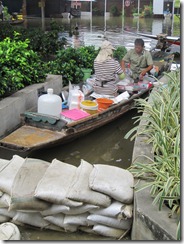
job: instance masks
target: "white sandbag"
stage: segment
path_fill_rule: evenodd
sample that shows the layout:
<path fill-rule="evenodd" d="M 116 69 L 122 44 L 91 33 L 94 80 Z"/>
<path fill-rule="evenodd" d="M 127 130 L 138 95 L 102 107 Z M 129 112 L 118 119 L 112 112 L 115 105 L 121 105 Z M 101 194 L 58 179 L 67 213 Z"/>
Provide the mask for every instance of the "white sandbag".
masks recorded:
<path fill-rule="evenodd" d="M 80 206 L 84 203 L 81 202 L 73 201 L 66 198 L 66 194 L 72 181 L 74 175 L 77 167 L 70 164 L 64 163 L 56 159 L 54 159 L 46 171 L 44 175 L 40 181 L 39 182 L 35 191 L 35 196 L 41 199 L 57 204 L 63 204 L 69 206 Z"/>
<path fill-rule="evenodd" d="M 123 203 L 129 204 L 132 203 L 133 199 L 133 192 L 134 180 L 133 176 L 129 171 L 115 166 L 99 164 L 95 164 L 93 169 L 89 177 L 89 187 L 94 190 L 106 194 L 114 199 Z"/>
<path fill-rule="evenodd" d="M 11 195 L 11 189 L 13 185 L 14 179 L 17 173 L 21 167 L 24 162 L 25 159 L 17 155 L 14 155 L 12 159 L 8 162 L 4 168 L 1 168 L 0 173 L 0 190 Z"/>
<path fill-rule="evenodd" d="M 119 238 L 124 234 L 126 230 L 124 230 L 120 229 L 107 226 L 103 225 L 95 225 L 94 227 L 93 225 L 93 230 L 97 233 L 104 236 L 110 237 Z"/>
<path fill-rule="evenodd" d="M 132 218 L 127 219 L 119 220 L 116 218 L 100 215 L 92 214 L 91 214 L 87 217 L 87 219 L 97 223 L 98 224 L 100 224 L 108 226 L 115 228 L 123 229 L 126 230 L 130 228 L 132 224 Z"/>
<path fill-rule="evenodd" d="M 47 216 L 43 218 L 50 223 L 51 223 L 62 228 L 66 231 L 73 232 L 77 231 L 77 227 L 79 226 L 75 225 L 69 224 L 64 223 L 64 221 L 65 215 L 61 213 L 59 214 L 54 215 L 50 216 Z"/>
<path fill-rule="evenodd" d="M 107 216 L 112 217 L 116 217 L 120 212 L 121 214 L 121 209 L 123 208 L 125 204 L 122 203 L 118 201 L 113 201 L 110 206 L 106 207 L 107 208 L 102 208 L 89 210 L 89 213 L 93 213 L 94 214 Z"/>
<path fill-rule="evenodd" d="M 5 193 L 0 190 L 0 197 Z"/>
<path fill-rule="evenodd" d="M 102 208 L 89 210 L 89 213 L 93 213 L 94 214 L 107 216 L 112 217 L 117 217 L 119 219 L 123 219 L 130 218 L 132 217 L 132 213 L 133 207 L 131 203 L 131 205 L 127 205 L 122 203 L 118 201 L 113 201 L 110 206 L 106 207 L 107 208 Z"/>
<path fill-rule="evenodd" d="M 86 233 L 94 234 L 98 234 L 93 230 L 93 226 L 79 226 L 78 229 Z"/>
<path fill-rule="evenodd" d="M 45 227 L 49 225 L 49 222 L 43 219 L 43 218 L 39 212 L 35 213 L 37 212 L 32 213 L 26 212 L 28 213 L 24 212 L 17 211 L 16 215 L 13 217 L 13 221 L 22 223 L 36 227 L 44 228 Z"/>
<path fill-rule="evenodd" d="M 21 240 L 21 237 L 20 232 L 17 226 L 14 224 L 10 222 L 6 222 L 8 223 L 4 223 L 0 225 L 0 240 Z"/>
<path fill-rule="evenodd" d="M 37 198 L 34 195 L 34 193 L 38 183 L 42 178 L 50 163 L 39 159 L 30 158 L 26 158 L 24 164 L 23 162 L 22 166 L 16 175 L 14 181 L 12 188 L 11 195 L 11 203 L 9 209 L 12 210 L 28 210 L 41 211 L 48 208 L 51 204 L 47 202 Z"/>
<path fill-rule="evenodd" d="M 5 207 L 9 207 L 10 206 L 11 198 L 9 194 L 5 193 L 0 197 L 0 208 Z"/>
<path fill-rule="evenodd" d="M 110 205 L 111 203 L 111 198 L 99 192 L 93 191 L 93 190 L 89 188 L 89 176 L 93 169 L 93 166 L 89 163 L 84 160 L 81 160 L 81 162 L 75 173 L 75 175 L 67 195 L 68 198 L 74 200 L 101 206 L 106 207 Z"/>
<path fill-rule="evenodd" d="M 11 218 L 7 216 L 0 215 L 0 223 L 3 223 L 9 221 Z"/>
<path fill-rule="evenodd" d="M 9 160 L 3 159 L 0 158 L 0 172 L 9 164 Z"/>
<path fill-rule="evenodd" d="M 7 217 L 12 218 L 16 215 L 16 211 L 11 210 L 10 212 L 8 209 L 9 208 L 0 208 L 0 215 L 7 216 Z"/>
<path fill-rule="evenodd" d="M 89 225 L 89 220 L 88 222 L 87 218 L 89 214 L 90 213 L 82 213 L 84 214 L 74 215 L 65 215 L 64 220 L 64 224 L 67 225 L 78 225 L 78 226 L 82 225 L 87 226 Z"/>
<path fill-rule="evenodd" d="M 92 209 L 98 209 L 99 207 L 99 206 L 88 204 L 83 204 L 82 206 L 76 207 L 70 207 L 70 209 L 68 210 L 61 211 L 64 213 L 67 215 L 67 214 L 70 215 L 75 215 L 85 213 Z"/>
<path fill-rule="evenodd" d="M 70 209 L 70 207 L 68 206 L 56 204 L 52 204 L 51 207 L 48 208 L 48 209 L 41 211 L 40 212 L 42 216 L 46 216 L 53 215 L 60 213 L 68 212 Z"/>
<path fill-rule="evenodd" d="M 64 229 L 56 225 L 50 223 L 48 226 L 44 227 L 44 229 L 54 230 L 55 231 L 66 232 Z"/>

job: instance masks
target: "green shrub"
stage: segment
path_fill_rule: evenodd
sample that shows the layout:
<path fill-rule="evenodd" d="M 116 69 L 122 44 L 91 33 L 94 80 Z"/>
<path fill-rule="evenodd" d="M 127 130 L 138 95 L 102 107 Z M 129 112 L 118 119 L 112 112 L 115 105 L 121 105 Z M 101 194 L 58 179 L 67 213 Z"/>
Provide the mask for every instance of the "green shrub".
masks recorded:
<path fill-rule="evenodd" d="M 3 40 L 0 43 L 0 97 L 5 95 L 16 91 L 28 85 L 40 82 L 44 80 L 46 76 L 44 71 L 43 64 L 38 55 L 32 50 L 28 50 L 29 40 L 21 41 L 17 39 L 17 33 L 15 33 L 14 41 L 8 37 Z"/>
<path fill-rule="evenodd" d="M 123 57 L 124 57 L 127 52 L 127 49 L 123 46 L 119 46 L 119 48 L 118 46 L 116 50 L 114 50 L 114 55 L 113 55 L 115 59 L 117 59 L 120 63 Z"/>
<path fill-rule="evenodd" d="M 14 31 L 15 31 L 20 34 L 18 35 L 16 40 L 19 40 L 24 41 L 27 39 L 31 40 L 30 41 L 29 46 L 28 48 L 40 54 L 43 59 L 47 58 L 51 55 L 55 55 L 57 51 L 63 49 L 65 44 L 66 44 L 66 40 L 65 38 L 59 39 L 58 33 L 62 31 L 64 29 L 52 20 L 50 23 L 50 30 L 48 31 L 43 31 L 42 29 L 38 28 L 32 28 L 26 29 L 19 26 L 12 26 L 8 23 L 0 23 L 0 40 L 4 40 L 6 37 L 10 37 L 12 40 L 14 37 Z"/>
<path fill-rule="evenodd" d="M 71 47 L 68 48 L 63 50 L 58 51 L 57 55 L 56 60 L 48 62 L 46 65 L 46 69 L 47 73 L 57 74 L 62 75 L 64 85 L 68 85 L 69 81 L 72 83 L 76 84 L 80 82 L 82 80 L 83 76 L 82 68 L 88 68 L 93 70 L 93 66 L 94 60 L 98 54 L 98 50 L 97 49 L 96 51 L 94 46 L 88 46 L 84 47 L 80 47 L 76 49 Z"/>

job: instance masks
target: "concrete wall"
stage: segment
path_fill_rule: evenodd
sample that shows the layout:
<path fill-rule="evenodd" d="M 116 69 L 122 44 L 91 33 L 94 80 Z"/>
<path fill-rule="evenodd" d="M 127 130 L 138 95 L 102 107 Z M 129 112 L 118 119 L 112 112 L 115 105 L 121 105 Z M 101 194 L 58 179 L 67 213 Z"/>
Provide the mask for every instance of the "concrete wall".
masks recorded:
<path fill-rule="evenodd" d="M 43 83 L 35 84 L 27 87 L 17 92 L 11 96 L 4 99 L 0 101 L 0 117 L 1 121 L 0 132 L 0 138 L 7 134 L 8 133 L 13 130 L 21 123 L 20 114 L 25 112 L 25 111 L 37 106 L 37 103 L 39 92 L 43 91 L 47 91 L 47 88 L 53 88 L 55 94 L 59 94 L 61 92 L 62 88 L 62 77 L 58 75 L 48 75 L 45 82 Z"/>

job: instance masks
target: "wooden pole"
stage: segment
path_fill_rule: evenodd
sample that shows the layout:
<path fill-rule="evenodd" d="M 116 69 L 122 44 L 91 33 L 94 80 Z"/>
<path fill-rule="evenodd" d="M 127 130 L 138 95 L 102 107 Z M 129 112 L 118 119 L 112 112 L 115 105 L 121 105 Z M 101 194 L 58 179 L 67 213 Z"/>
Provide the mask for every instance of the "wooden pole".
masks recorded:
<path fill-rule="evenodd" d="M 45 30 L 45 0 L 41 0 L 40 3 L 41 11 L 42 25 L 42 30 Z"/>

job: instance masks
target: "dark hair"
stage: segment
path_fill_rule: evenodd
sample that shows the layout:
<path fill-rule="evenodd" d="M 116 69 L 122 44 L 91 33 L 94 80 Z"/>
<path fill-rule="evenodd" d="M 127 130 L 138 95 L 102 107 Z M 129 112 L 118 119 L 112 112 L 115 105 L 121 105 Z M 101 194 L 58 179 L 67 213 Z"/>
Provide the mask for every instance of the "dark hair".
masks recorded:
<path fill-rule="evenodd" d="M 143 39 L 139 38 L 137 38 L 134 43 L 136 45 L 144 47 L 144 43 Z"/>

